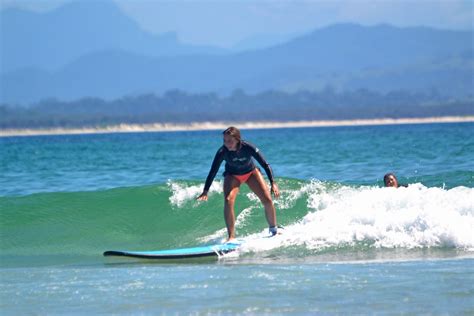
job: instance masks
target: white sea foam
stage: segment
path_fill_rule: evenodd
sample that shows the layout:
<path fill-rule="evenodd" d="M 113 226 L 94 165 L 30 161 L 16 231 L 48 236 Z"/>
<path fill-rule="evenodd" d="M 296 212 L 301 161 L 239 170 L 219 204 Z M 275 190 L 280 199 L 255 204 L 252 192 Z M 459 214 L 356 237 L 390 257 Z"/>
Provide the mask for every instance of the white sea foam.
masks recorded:
<path fill-rule="evenodd" d="M 195 185 L 188 185 L 185 183 L 181 183 L 170 181 L 168 181 L 167 184 L 170 189 L 172 193 L 171 197 L 169 198 L 171 205 L 178 207 L 182 207 L 185 203 L 196 200 L 196 199 L 202 192 L 203 188 L 203 184 Z M 222 193 L 222 185 L 221 181 L 214 181 L 209 190 L 209 195 L 216 193 Z"/>
<path fill-rule="evenodd" d="M 287 199 L 291 199 L 304 193 L 308 194 L 307 205 L 308 213 L 295 223 L 287 226 L 277 238 L 259 238 L 266 234 L 266 230 L 258 234 L 245 237 L 246 242 L 243 251 L 259 251 L 282 247 L 301 246 L 316 251 L 328 248 L 361 245 L 378 248 L 420 248 L 441 247 L 456 248 L 468 251 L 474 251 L 474 188 L 458 187 L 448 190 L 440 188 L 429 188 L 416 183 L 406 188 L 389 188 L 340 186 L 332 187 L 317 181 L 305 185 Z"/>
<path fill-rule="evenodd" d="M 202 192 L 202 184 L 196 185 L 188 185 L 184 183 L 169 181 L 167 184 L 172 194 L 169 199 L 171 204 L 179 208 L 183 207 L 188 203 L 196 200 L 196 199 Z M 225 227 L 209 235 L 200 239 L 201 242 L 208 242 L 212 241 L 219 242 L 227 238 L 227 231 Z M 236 218 L 235 225 L 236 229 L 243 228 L 246 224 L 246 219 L 252 212 L 255 206 L 251 206 L 241 211 Z M 216 193 L 222 194 L 223 190 L 223 185 L 222 181 L 214 181 L 209 190 L 209 195 L 212 195 Z M 254 193 L 249 193 L 246 195 L 249 200 L 258 201 L 258 197 Z"/>
<path fill-rule="evenodd" d="M 268 234 L 266 229 L 259 233 L 244 237 L 245 242 L 244 251 L 259 251 L 282 247 L 302 246 L 315 251 L 332 248 L 362 245 L 377 248 L 420 248 L 443 247 L 474 251 L 474 188 L 458 187 L 448 190 L 441 188 L 428 188 L 421 184 L 413 184 L 406 188 L 384 188 L 369 186 L 359 187 L 326 183 L 315 180 L 308 183 L 302 183 L 300 188 L 295 190 L 281 189 L 281 198 L 274 201 L 280 214 L 295 206 L 296 202 L 306 198 L 307 213 L 292 224 L 286 226 L 282 234 L 275 238 L 259 238 Z M 173 193 L 169 200 L 175 206 L 180 207 L 193 200 L 201 193 L 202 185 L 191 185 L 169 181 L 168 185 Z M 262 207 L 254 193 L 247 193 L 246 197 L 253 205 L 241 211 L 236 220 L 236 230 L 241 229 L 247 225 L 247 219 L 254 210 Z M 226 229 L 222 228 L 214 233 L 203 238 L 203 242 L 220 240 L 226 237 Z M 222 181 L 215 181 L 210 190 L 210 194 L 222 194 Z"/>

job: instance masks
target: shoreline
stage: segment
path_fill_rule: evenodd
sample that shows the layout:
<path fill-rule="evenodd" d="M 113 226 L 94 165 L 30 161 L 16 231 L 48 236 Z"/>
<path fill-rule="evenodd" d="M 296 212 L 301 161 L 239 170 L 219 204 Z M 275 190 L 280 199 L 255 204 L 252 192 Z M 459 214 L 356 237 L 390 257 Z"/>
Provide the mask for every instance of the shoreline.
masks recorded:
<path fill-rule="evenodd" d="M 474 122 L 474 116 L 445 116 L 443 117 L 411 118 L 400 118 L 364 119 L 342 120 L 286 121 L 288 122 L 265 122 L 261 121 L 249 122 L 201 122 L 179 123 L 130 124 L 121 124 L 102 127 L 66 128 L 50 128 L 28 129 L 0 129 L 0 137 L 26 136 L 65 135 L 119 133 L 162 132 L 195 131 L 222 130 L 234 124 L 243 130 L 248 129 L 265 129 L 288 128 L 321 127 L 358 126 L 393 125 L 416 124 L 457 123 L 470 122 Z"/>

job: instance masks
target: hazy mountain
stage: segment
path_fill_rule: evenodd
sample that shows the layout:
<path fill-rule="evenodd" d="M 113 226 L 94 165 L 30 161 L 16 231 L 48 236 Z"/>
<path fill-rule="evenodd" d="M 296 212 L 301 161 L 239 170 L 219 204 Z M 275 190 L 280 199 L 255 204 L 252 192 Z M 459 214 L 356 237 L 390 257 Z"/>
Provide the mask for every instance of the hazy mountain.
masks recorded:
<path fill-rule="evenodd" d="M 230 48 L 234 52 L 240 52 L 267 48 L 281 44 L 287 42 L 301 34 L 292 33 L 294 34 L 258 34 L 244 39 L 238 42 Z"/>
<path fill-rule="evenodd" d="M 175 33 L 155 35 L 141 29 L 137 23 L 126 15 L 111 1 L 82 1 L 69 3 L 50 12 L 40 13 L 17 9 L 7 9 L 0 12 L 1 64 L 1 69 L 3 73 L 26 67 L 35 67 L 47 70 L 54 70 L 86 54 L 103 50 L 124 50 L 129 52 L 152 56 L 157 56 L 205 53 L 220 53 L 224 50 L 211 47 L 187 45 L 180 43 Z"/>
<path fill-rule="evenodd" d="M 363 88 L 376 91 L 389 91 L 403 89 L 410 91 L 433 91 L 458 98 L 472 96 L 474 65 L 472 31 L 452 31 L 423 28 L 398 28 L 386 25 L 367 27 L 351 24 L 336 25 L 318 30 L 272 47 L 232 54 L 212 55 L 210 49 L 186 47 L 178 43 L 173 36 L 158 38 L 140 30 L 134 22 L 123 16 L 117 8 L 109 3 L 86 2 L 87 4 L 72 4 L 48 14 L 54 21 L 37 16 L 28 24 L 32 43 L 18 56 L 2 57 L 2 61 L 17 60 L 17 66 L 29 58 L 37 65 L 56 63 L 57 70 L 42 66 L 3 73 L 0 79 L 1 89 L 0 98 L 1 102 L 16 103 L 33 102 L 43 98 L 52 97 L 69 100 L 87 96 L 111 98 L 144 93 L 162 93 L 170 89 L 179 89 L 191 92 L 206 92 L 229 93 L 236 89 L 242 89 L 250 93 L 270 90 L 296 91 L 301 89 L 316 90 L 329 86 L 342 90 L 358 89 Z M 11 54 L 27 42 L 15 43 L 14 37 L 1 52 Z M 98 5 L 91 17 L 87 5 Z M 207 54 L 185 54 L 201 50 Z M 49 40 L 42 36 L 33 34 L 49 34 Z M 168 56 L 156 57 L 156 51 Z M 74 54 L 75 60 L 64 64 Z M 87 22 L 78 20 L 80 15 L 84 20 L 87 13 Z M 20 15 L 29 13 L 13 11 Z M 36 51 L 31 47 L 41 47 Z M 169 46 L 163 45 L 168 40 Z"/>

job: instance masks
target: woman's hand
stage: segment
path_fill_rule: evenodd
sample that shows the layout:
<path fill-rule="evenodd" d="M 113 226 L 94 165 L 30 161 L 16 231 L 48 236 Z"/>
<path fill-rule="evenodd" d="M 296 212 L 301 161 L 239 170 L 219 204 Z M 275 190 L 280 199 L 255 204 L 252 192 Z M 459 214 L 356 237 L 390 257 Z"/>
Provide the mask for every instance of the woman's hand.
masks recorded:
<path fill-rule="evenodd" d="M 208 199 L 207 191 L 203 191 L 203 192 L 199 197 L 198 195 L 197 200 L 202 201 L 207 201 Z"/>
<path fill-rule="evenodd" d="M 276 183 L 274 183 L 276 182 L 272 183 L 271 188 L 271 193 L 276 197 L 274 198 L 279 198 L 280 194 L 279 189 Z"/>

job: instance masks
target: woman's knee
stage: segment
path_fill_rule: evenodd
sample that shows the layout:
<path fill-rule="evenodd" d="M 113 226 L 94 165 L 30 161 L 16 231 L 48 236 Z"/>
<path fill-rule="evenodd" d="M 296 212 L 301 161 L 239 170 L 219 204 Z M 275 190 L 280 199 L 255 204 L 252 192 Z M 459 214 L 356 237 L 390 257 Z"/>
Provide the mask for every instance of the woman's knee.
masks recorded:
<path fill-rule="evenodd" d="M 270 194 L 264 194 L 264 195 L 260 197 L 260 201 L 265 205 L 269 205 L 273 204 L 272 198 L 271 198 Z"/>
<path fill-rule="evenodd" d="M 231 193 L 225 195 L 224 197 L 225 203 L 230 204 L 234 205 L 233 204 L 235 203 L 236 197 L 237 194 L 233 192 L 229 192 Z"/>

